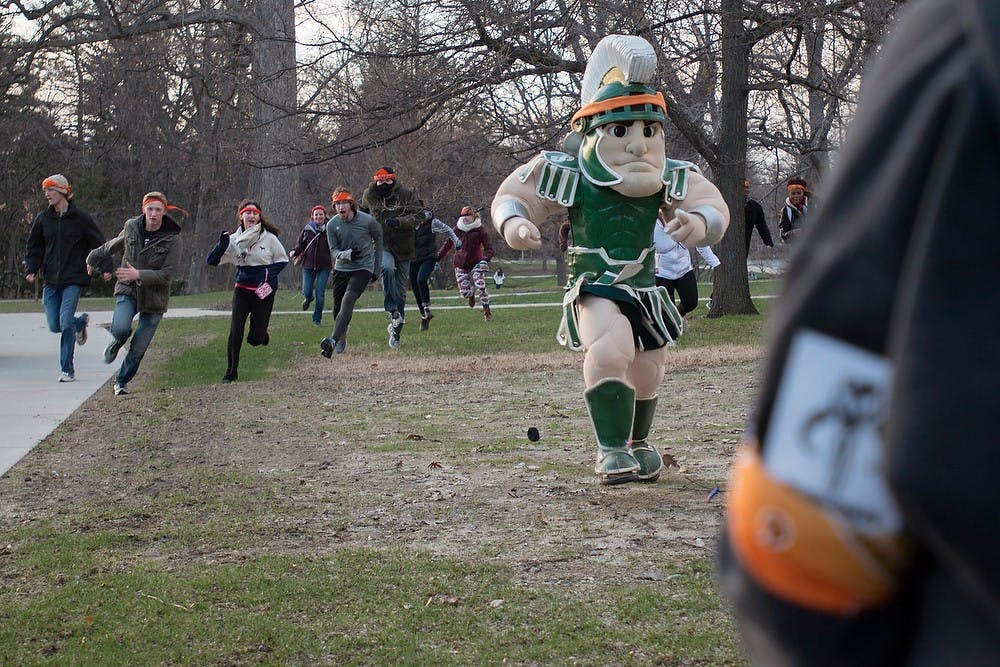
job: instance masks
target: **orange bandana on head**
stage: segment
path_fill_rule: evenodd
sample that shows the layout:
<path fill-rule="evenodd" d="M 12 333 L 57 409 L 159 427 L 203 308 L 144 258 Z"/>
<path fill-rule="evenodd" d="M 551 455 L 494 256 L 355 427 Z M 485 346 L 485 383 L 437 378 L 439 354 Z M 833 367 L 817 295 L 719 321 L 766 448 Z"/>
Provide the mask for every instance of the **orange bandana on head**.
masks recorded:
<path fill-rule="evenodd" d="M 242 216 L 243 213 L 249 211 L 254 211 L 261 215 L 262 215 L 262 211 L 257 205 L 253 204 L 248 204 L 241 208 L 238 213 L 238 216 Z"/>
<path fill-rule="evenodd" d="M 331 196 L 331 201 L 335 204 L 341 202 L 354 202 L 352 195 L 346 191 L 341 191 L 336 193 Z"/>

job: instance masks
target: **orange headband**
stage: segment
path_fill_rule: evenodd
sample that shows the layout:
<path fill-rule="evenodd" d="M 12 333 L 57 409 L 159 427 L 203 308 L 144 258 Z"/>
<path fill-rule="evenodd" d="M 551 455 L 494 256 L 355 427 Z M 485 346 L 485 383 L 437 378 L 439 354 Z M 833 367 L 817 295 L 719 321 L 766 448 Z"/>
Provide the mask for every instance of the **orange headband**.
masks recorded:
<path fill-rule="evenodd" d="M 332 203 L 337 203 L 347 201 L 354 202 L 352 195 L 346 191 L 341 191 L 331 196 Z"/>
<path fill-rule="evenodd" d="M 53 188 L 61 190 L 65 189 L 68 192 L 72 190 L 71 186 L 68 183 L 64 185 L 52 179 L 46 178 L 42 183 L 42 188 Z"/>
<path fill-rule="evenodd" d="M 658 93 L 654 94 L 629 95 L 611 98 L 606 100 L 590 103 L 585 105 L 572 117 L 570 125 L 572 126 L 577 119 L 592 116 L 602 112 L 618 108 L 640 104 L 644 104 L 648 103 L 658 106 L 666 112 L 666 107 L 665 100 L 662 93 Z"/>
<path fill-rule="evenodd" d="M 238 216 L 242 216 L 243 213 L 247 211 L 255 211 L 259 214 L 263 214 L 260 208 L 253 204 L 248 204 L 239 210 Z"/>
<path fill-rule="evenodd" d="M 800 190 L 805 193 L 806 188 L 800 184 L 792 184 L 787 186 L 787 191 L 791 192 L 795 190 Z"/>
<path fill-rule="evenodd" d="M 150 201 L 157 201 L 161 202 L 166 209 L 168 206 L 167 201 L 162 197 L 154 195 L 153 196 L 147 195 L 142 199 L 142 205 L 143 209 Z"/>

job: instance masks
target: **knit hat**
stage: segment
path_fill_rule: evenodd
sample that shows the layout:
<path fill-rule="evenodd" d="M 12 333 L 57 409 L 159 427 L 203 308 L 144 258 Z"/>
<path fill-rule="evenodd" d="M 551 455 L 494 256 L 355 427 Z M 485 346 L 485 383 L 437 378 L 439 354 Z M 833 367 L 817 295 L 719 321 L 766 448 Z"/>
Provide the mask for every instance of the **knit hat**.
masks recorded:
<path fill-rule="evenodd" d="M 55 174 L 43 180 L 41 185 L 43 189 L 51 188 L 61 193 L 68 199 L 72 197 L 72 189 L 66 177 L 61 174 Z"/>
<path fill-rule="evenodd" d="M 384 166 L 376 171 L 373 177 L 373 181 L 377 183 L 381 181 L 395 180 L 395 173 L 392 167 Z"/>

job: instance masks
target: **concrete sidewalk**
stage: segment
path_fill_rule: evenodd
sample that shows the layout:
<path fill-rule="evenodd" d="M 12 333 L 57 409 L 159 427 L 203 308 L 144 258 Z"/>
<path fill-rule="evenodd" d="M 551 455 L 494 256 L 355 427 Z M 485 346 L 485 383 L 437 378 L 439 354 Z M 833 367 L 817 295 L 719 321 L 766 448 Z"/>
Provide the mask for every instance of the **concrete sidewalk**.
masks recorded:
<path fill-rule="evenodd" d="M 88 343 L 76 347 L 75 357 L 76 382 L 59 383 L 59 335 L 49 332 L 43 313 L 0 314 L 0 425 L 0 475 L 4 474 L 110 379 L 117 371 L 124 356 L 122 351 L 114 364 L 103 364 L 103 351 L 112 338 L 104 325 L 110 325 L 112 312 L 89 312 Z M 167 317 L 187 317 L 207 315 L 229 316 L 229 311 L 204 311 L 197 309 L 175 309 L 167 313 Z"/>

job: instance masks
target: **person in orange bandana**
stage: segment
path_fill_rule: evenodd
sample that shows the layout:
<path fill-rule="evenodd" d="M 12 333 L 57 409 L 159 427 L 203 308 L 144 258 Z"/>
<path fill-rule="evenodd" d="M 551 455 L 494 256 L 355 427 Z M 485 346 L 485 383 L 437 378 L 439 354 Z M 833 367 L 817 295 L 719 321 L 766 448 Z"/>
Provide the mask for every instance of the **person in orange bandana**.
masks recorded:
<path fill-rule="evenodd" d="M 259 204 L 255 200 L 245 199 L 238 206 L 238 227 L 232 234 L 227 230 L 221 231 L 219 242 L 208 255 L 207 264 L 214 266 L 224 263 L 233 263 L 237 266 L 232 305 L 232 317 L 227 349 L 227 369 L 222 379 L 224 385 L 237 380 L 243 335 L 251 346 L 268 345 L 270 338 L 268 329 L 280 273 L 289 262 L 289 258 L 278 236 L 281 230 L 266 218 Z M 248 317 L 250 329 L 246 333 Z"/>
<path fill-rule="evenodd" d="M 793 177 L 788 180 L 786 187 L 788 194 L 781 212 L 779 223 L 779 229 L 782 242 L 791 243 L 797 239 L 802 232 L 804 220 L 809 210 L 810 203 L 807 194 L 808 183 L 800 177 Z"/>
<path fill-rule="evenodd" d="M 169 205 L 164 193 L 153 191 L 143 196 L 140 215 L 127 220 L 118 235 L 90 253 L 87 258 L 88 268 L 97 268 L 118 251 L 122 254 L 121 265 L 114 269 L 116 302 L 110 332 L 113 338 L 104 351 L 104 362 L 110 365 L 116 358 L 119 351 L 131 337 L 130 347 L 115 378 L 114 395 L 119 396 L 129 394 L 127 385 L 134 377 L 163 316 L 167 310 L 172 282 L 181 270 L 182 248 L 180 236 L 181 225 L 171 212 L 183 210 Z M 133 333 L 132 321 L 137 317 L 139 321 Z M 110 280 L 112 273 L 103 273 L 104 280 Z"/>
<path fill-rule="evenodd" d="M 86 263 L 88 252 L 104 243 L 104 236 L 88 213 L 74 204 L 72 188 L 65 176 L 57 174 L 42 180 L 41 187 L 49 206 L 36 216 L 29 233 L 24 261 L 25 279 L 34 284 L 40 275 L 44 279 L 43 302 L 48 327 L 51 332 L 60 334 L 60 367 L 59 382 L 75 381 L 74 344 L 82 345 L 87 342 L 88 314 L 75 315 L 79 299 L 91 282 Z M 103 268 L 109 272 L 112 266 L 109 260 Z"/>

